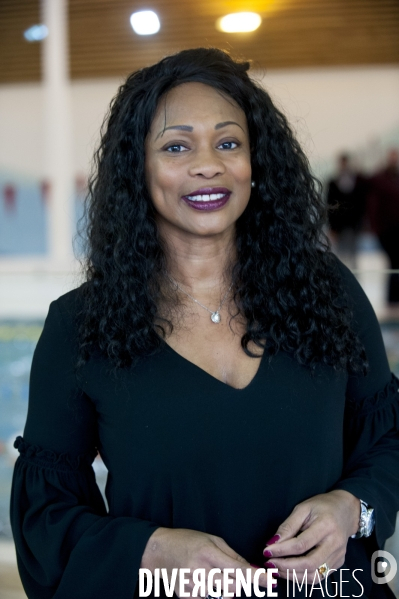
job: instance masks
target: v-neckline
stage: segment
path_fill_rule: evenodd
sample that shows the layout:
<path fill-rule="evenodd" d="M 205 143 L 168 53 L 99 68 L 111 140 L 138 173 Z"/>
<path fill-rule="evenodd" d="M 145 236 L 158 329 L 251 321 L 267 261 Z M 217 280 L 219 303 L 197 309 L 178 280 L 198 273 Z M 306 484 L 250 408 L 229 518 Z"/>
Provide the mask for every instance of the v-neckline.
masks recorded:
<path fill-rule="evenodd" d="M 172 347 L 162 338 L 160 338 L 167 350 L 170 350 L 170 352 L 182 360 L 186 362 L 191 366 L 198 370 L 205 376 L 213 380 L 218 384 L 222 385 L 222 386 L 235 392 L 243 392 L 247 390 L 254 385 L 256 379 L 262 366 L 265 353 L 265 350 L 259 358 L 259 363 L 258 368 L 250 382 L 246 386 L 242 388 L 237 388 L 222 381 L 216 377 L 181 354 Z"/>

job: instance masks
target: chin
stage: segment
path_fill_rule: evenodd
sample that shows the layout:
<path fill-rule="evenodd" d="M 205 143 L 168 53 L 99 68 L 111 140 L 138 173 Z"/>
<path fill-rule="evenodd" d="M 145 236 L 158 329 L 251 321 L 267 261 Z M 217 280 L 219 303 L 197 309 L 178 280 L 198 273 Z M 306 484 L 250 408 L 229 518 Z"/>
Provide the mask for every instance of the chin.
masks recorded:
<path fill-rule="evenodd" d="M 190 227 L 190 232 L 203 236 L 211 236 L 223 234 L 223 233 L 228 231 L 231 227 L 235 225 L 235 221 L 230 222 L 226 222 L 212 223 L 213 224 L 208 223 L 191 228 Z"/>

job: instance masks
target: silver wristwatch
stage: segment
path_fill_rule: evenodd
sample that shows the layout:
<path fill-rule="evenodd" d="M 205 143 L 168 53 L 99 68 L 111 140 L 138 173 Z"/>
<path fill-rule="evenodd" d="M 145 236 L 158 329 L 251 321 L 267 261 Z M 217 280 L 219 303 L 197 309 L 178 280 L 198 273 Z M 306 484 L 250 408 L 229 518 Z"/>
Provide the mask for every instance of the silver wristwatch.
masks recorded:
<path fill-rule="evenodd" d="M 375 518 L 374 509 L 370 507 L 367 503 L 362 500 L 360 500 L 361 511 L 360 515 L 359 528 L 357 532 L 350 537 L 356 539 L 362 537 L 369 537 L 372 533 L 375 523 Z"/>

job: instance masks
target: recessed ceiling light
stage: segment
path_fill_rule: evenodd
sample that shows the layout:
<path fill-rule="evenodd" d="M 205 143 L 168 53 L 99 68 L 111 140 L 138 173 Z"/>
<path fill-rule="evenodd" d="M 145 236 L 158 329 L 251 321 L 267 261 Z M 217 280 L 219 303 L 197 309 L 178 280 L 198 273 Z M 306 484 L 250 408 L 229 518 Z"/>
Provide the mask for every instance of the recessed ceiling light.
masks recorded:
<path fill-rule="evenodd" d="M 48 33 L 48 29 L 46 25 L 42 24 L 36 24 L 25 30 L 23 34 L 26 40 L 30 42 L 40 41 L 47 37 Z"/>
<path fill-rule="evenodd" d="M 134 31 L 139 35 L 149 35 L 154 34 L 158 32 L 160 28 L 160 22 L 158 17 L 156 13 L 152 11 L 140 11 L 132 14 L 130 18 L 131 25 Z"/>
<path fill-rule="evenodd" d="M 260 26 L 262 19 L 259 14 L 251 12 L 242 12 L 238 13 L 229 14 L 217 20 L 216 26 L 220 31 L 232 33 L 233 32 L 250 32 L 256 30 Z"/>

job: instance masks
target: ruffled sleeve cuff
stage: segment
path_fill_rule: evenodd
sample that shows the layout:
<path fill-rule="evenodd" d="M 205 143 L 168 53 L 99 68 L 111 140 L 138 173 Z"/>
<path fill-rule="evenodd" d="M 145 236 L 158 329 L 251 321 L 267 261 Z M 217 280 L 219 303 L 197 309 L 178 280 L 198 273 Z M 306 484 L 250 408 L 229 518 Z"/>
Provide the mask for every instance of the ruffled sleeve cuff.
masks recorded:
<path fill-rule="evenodd" d="M 374 394 L 359 400 L 348 397 L 346 403 L 345 428 L 344 432 L 346 459 L 346 467 L 350 467 L 352 463 L 359 456 L 375 445 L 384 435 L 391 431 L 396 431 L 399 435 L 399 380 L 393 373 L 390 380 L 385 387 Z"/>
<path fill-rule="evenodd" d="M 14 443 L 14 447 L 18 450 L 21 460 L 34 465 L 44 468 L 48 468 L 63 472 L 71 470 L 84 470 L 90 467 L 98 453 L 95 449 L 88 453 L 74 456 L 67 453 L 59 454 L 53 451 L 41 448 L 41 447 L 27 443 L 22 436 L 18 436 Z"/>
<path fill-rule="evenodd" d="M 394 374 L 385 387 L 373 395 L 360 400 L 347 399 L 344 430 L 344 465 L 342 477 L 333 488 L 346 490 L 375 508 L 376 522 L 375 531 L 378 545 L 382 547 L 386 539 L 392 535 L 395 529 L 396 515 L 399 509 L 399 380 Z"/>
<path fill-rule="evenodd" d="M 398 403 L 399 399 L 398 395 L 399 391 L 399 380 L 392 372 L 391 378 L 387 385 L 376 393 L 361 400 L 348 397 L 346 401 L 346 405 L 349 412 L 355 413 L 358 415 L 362 414 L 363 415 L 369 414 L 376 410 L 386 407 L 389 403 Z"/>
<path fill-rule="evenodd" d="M 91 464 L 96 454 L 94 450 L 86 454 L 77 456 L 61 454 L 29 444 L 21 436 L 14 442 L 20 454 L 15 466 L 11 497 L 11 522 L 17 554 L 19 571 L 27 596 L 31 599 L 96 599 L 100 597 L 117 597 L 121 599 L 132 599 L 135 589 L 142 556 L 148 539 L 158 526 L 158 524 L 135 517 L 114 517 L 107 514 L 101 494 L 97 486 Z"/>

